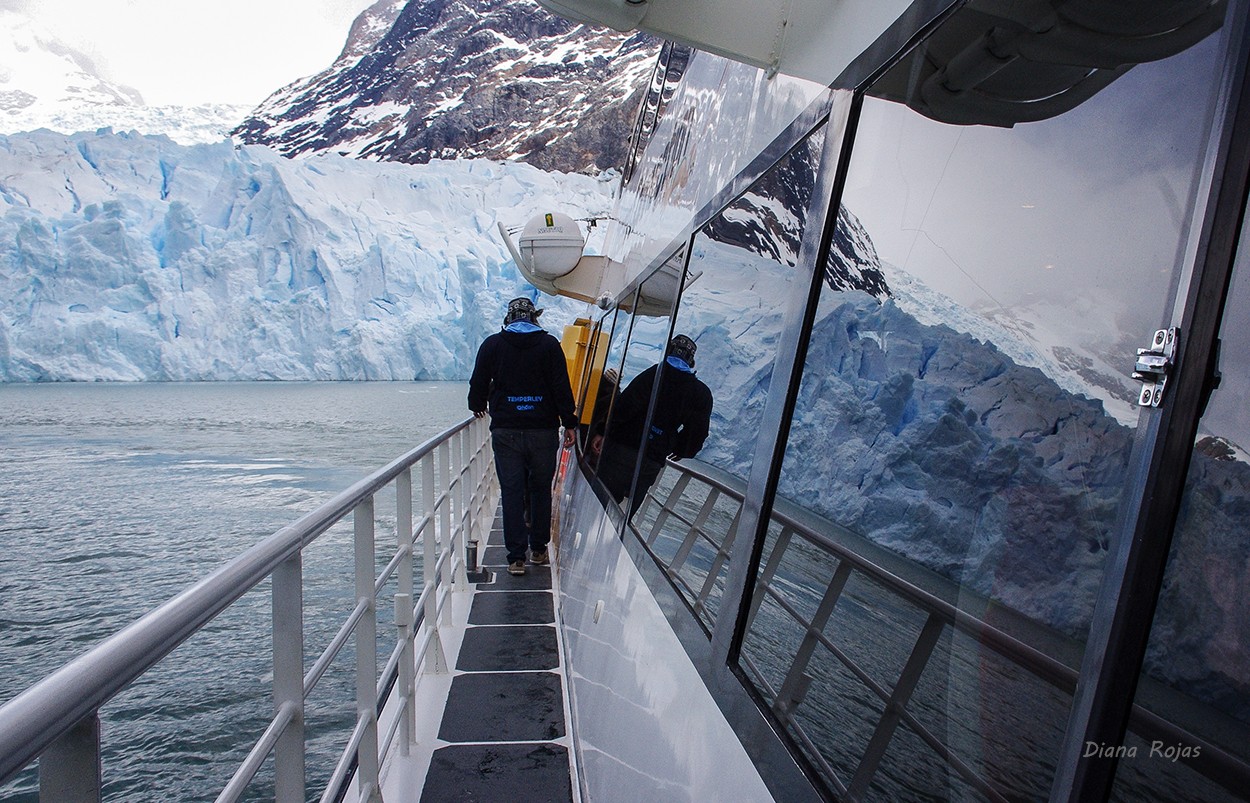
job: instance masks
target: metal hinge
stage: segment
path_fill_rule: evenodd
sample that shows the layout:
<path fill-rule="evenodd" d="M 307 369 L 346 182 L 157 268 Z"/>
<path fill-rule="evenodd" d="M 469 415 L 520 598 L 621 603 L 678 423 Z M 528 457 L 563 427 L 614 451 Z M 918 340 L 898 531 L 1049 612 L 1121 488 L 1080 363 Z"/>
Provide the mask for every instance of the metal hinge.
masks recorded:
<path fill-rule="evenodd" d="M 1156 330 L 1150 349 L 1137 349 L 1137 359 L 1132 378 L 1144 383 L 1138 400 L 1139 407 L 1160 407 L 1169 371 L 1172 367 L 1179 335 L 1179 328 Z"/>

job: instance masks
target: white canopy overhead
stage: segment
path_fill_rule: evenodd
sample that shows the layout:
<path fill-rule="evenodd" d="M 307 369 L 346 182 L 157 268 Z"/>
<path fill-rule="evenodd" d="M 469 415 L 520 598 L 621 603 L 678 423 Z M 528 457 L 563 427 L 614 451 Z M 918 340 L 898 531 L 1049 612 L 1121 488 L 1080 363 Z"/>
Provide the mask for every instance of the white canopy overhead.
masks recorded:
<path fill-rule="evenodd" d="M 828 85 L 911 4 L 909 0 L 780 0 L 641 0 L 537 0 L 542 6 L 569 19 L 624 30 L 643 30 L 671 40 L 768 70 L 811 80 Z"/>

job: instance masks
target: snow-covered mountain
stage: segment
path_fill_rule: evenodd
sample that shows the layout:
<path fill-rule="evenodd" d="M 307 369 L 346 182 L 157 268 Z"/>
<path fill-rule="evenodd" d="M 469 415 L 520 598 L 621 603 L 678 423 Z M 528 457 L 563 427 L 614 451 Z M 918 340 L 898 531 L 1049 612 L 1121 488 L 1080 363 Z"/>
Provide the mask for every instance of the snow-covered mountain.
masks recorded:
<path fill-rule="evenodd" d="M 0 381 L 263 379 L 459 379 L 468 375 L 474 346 L 498 327 L 505 301 L 527 289 L 496 233 L 496 222 L 520 226 L 539 208 L 556 206 L 578 217 L 604 214 L 610 202 L 611 180 L 546 173 L 525 164 L 482 161 L 437 162 L 426 165 L 381 164 L 329 155 L 289 160 L 266 148 L 229 144 L 181 146 L 166 138 L 103 132 L 67 136 L 46 132 L 0 137 Z M 552 299 L 543 323 L 556 329 L 584 310 L 582 303 Z"/>
<path fill-rule="evenodd" d="M 633 118 L 660 45 L 653 38 L 575 25 L 523 0 L 381 0 L 358 16 L 340 57 L 324 72 L 279 90 L 258 107 L 234 132 L 245 143 L 269 145 L 287 156 L 321 151 L 380 160 L 420 163 L 439 158 L 516 158 L 545 169 L 595 172 L 623 165 Z"/>
<path fill-rule="evenodd" d="M 107 127 L 164 135 L 185 144 L 222 141 L 247 112 L 247 107 L 222 104 L 207 104 L 191 107 L 146 105 L 137 90 L 109 82 L 100 76 L 91 60 L 14 10 L 0 8 L 0 133 L 14 133 L 45 128 L 65 134 Z"/>
<path fill-rule="evenodd" d="M 0 8 L 0 134 L 46 129 L 64 133 L 110 128 L 165 135 L 183 144 L 212 143 L 235 134 L 242 143 L 269 145 L 285 155 L 326 153 L 410 163 L 449 158 L 519 159 L 547 170 L 596 172 L 622 165 L 639 99 L 660 44 L 653 38 L 575 25 L 523 0 L 380 0 L 356 18 L 338 58 L 321 73 L 279 89 L 257 108 L 224 104 L 189 106 L 148 106 L 136 90 L 104 80 L 89 59 L 17 11 Z"/>

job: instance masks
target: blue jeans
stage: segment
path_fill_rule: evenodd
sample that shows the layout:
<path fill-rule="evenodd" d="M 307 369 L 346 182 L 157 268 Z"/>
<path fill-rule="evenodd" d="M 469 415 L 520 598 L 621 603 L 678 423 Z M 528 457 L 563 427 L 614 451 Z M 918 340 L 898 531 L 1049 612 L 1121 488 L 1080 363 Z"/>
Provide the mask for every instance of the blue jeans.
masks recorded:
<path fill-rule="evenodd" d="M 493 429 L 492 440 L 496 470 L 501 490 L 504 534 L 508 563 L 525 561 L 527 547 L 534 551 L 544 551 L 550 540 L 552 505 L 551 487 L 556 468 L 559 442 L 558 430 Z M 526 508 L 529 513 L 527 526 Z"/>

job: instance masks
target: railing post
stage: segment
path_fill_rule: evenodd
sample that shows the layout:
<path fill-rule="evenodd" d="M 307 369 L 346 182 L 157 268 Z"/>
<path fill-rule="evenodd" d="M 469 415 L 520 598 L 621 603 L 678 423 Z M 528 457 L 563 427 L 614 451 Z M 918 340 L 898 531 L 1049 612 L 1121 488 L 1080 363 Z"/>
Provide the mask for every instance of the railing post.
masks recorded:
<path fill-rule="evenodd" d="M 415 728 L 415 676 L 413 638 L 414 628 L 413 601 L 410 594 L 396 593 L 394 600 L 395 609 L 394 616 L 398 639 L 404 645 L 399 662 L 396 695 L 400 700 L 400 710 L 397 715 L 401 717 L 399 727 L 400 755 L 405 757 L 410 754 L 410 745 L 414 742 Z"/>
<path fill-rule="evenodd" d="M 446 552 L 446 558 L 443 562 L 442 584 L 450 590 L 454 587 L 453 566 L 456 556 L 451 513 L 451 497 L 452 479 L 450 463 L 450 449 L 448 441 L 444 441 L 437 447 L 438 466 L 443 488 L 438 507 L 441 541 L 441 549 Z M 452 622 L 452 610 L 449 604 L 443 607 L 441 624 L 450 626 Z"/>
<path fill-rule="evenodd" d="M 810 679 L 806 674 L 808 666 L 819 642 L 819 635 L 823 632 L 850 577 L 852 569 L 850 563 L 843 561 L 838 565 L 812 618 L 806 625 L 806 633 L 797 650 L 774 702 L 774 711 L 784 719 L 788 719 L 804 698 Z M 756 595 L 762 598 L 770 587 L 768 581 L 761 581 L 757 586 Z"/>
<path fill-rule="evenodd" d="M 443 548 L 450 550 L 448 565 L 451 571 L 449 577 L 454 583 L 455 575 L 455 558 L 460 554 L 457 550 L 459 527 L 462 523 L 459 514 L 459 490 L 462 477 L 458 469 L 459 450 L 456 436 L 452 436 L 446 443 L 443 486 L 449 523 L 448 536 Z"/>
<path fill-rule="evenodd" d="M 436 503 L 434 455 L 427 455 L 422 462 L 422 475 L 424 512 L 423 519 L 425 523 L 422 532 L 423 558 L 423 581 L 425 589 L 425 598 L 423 615 L 425 626 L 429 629 L 431 636 L 425 653 L 424 672 L 431 674 L 443 674 L 447 672 L 447 661 L 442 647 L 438 608 L 436 567 L 438 558 L 435 531 L 437 518 Z"/>
<path fill-rule="evenodd" d="M 406 703 L 401 714 L 403 718 L 400 727 L 401 755 L 408 756 L 409 748 L 415 737 L 415 709 L 413 703 L 414 642 L 413 611 L 414 570 L 412 520 L 412 473 L 409 467 L 396 477 L 396 536 L 400 557 L 398 572 L 396 598 L 396 625 L 401 628 L 400 635 L 404 642 L 403 654 L 400 664 L 400 680 Z"/>
<path fill-rule="evenodd" d="M 729 525 L 722 543 L 717 547 L 716 554 L 710 566 L 706 577 L 695 604 L 696 612 L 706 611 L 707 602 L 724 566 L 728 562 L 737 533 L 742 509 L 742 502 L 738 500 L 736 512 Z M 758 606 L 759 600 L 758 596 L 753 602 L 752 614 L 748 621 L 747 628 L 749 631 L 754 613 Z"/>
<path fill-rule="evenodd" d="M 756 583 L 762 588 L 770 584 L 778 569 L 791 540 L 793 532 L 789 526 L 783 526 L 774 546 L 769 558 Z M 745 632 L 749 632 L 764 598 L 765 594 L 761 591 L 754 594 L 750 603 Z M 739 517 L 735 517 L 735 525 L 739 519 L 741 510 L 741 505 L 739 511 Z"/>
<path fill-rule="evenodd" d="M 39 800 L 60 803 L 97 803 L 101 800 L 100 729 L 98 711 L 82 720 L 49 746 L 41 755 L 39 761 Z"/>
<path fill-rule="evenodd" d="M 500 495 L 498 478 L 493 469 L 494 458 L 493 453 L 493 443 L 488 426 L 485 422 L 480 422 L 479 435 L 483 482 L 487 490 L 484 505 L 482 522 L 483 540 L 488 536 L 493 525 L 494 517 Z"/>
<path fill-rule="evenodd" d="M 468 544 L 471 539 L 472 516 L 470 507 L 472 491 L 471 476 L 469 469 L 469 433 L 467 428 L 456 435 L 455 475 L 458 483 L 456 488 L 457 506 L 456 517 L 460 523 L 459 530 L 460 536 L 455 555 L 459 558 L 454 564 L 455 591 L 468 592 L 467 563 L 467 554 Z"/>
<path fill-rule="evenodd" d="M 476 429 L 471 426 L 465 430 L 463 457 L 465 468 L 466 493 L 465 497 L 466 515 L 466 545 L 474 545 L 473 550 L 477 556 L 473 571 L 480 571 L 480 557 L 481 547 L 479 533 L 481 512 L 480 507 L 479 462 L 477 458 Z"/>
<path fill-rule="evenodd" d="M 685 490 L 691 479 L 690 474 L 682 473 L 669 493 L 659 512 L 646 539 L 647 545 L 653 545 L 663 528 L 665 522 L 681 498 L 685 494 Z"/>
<path fill-rule="evenodd" d="M 355 580 L 357 603 L 366 602 L 367 612 L 356 628 L 356 683 L 358 720 L 367 723 L 357 751 L 358 770 L 357 781 L 362 800 L 380 801 L 379 786 L 379 765 L 376 709 L 377 669 L 375 571 L 374 501 L 372 497 L 362 501 L 354 510 Z"/>
<path fill-rule="evenodd" d="M 294 705 L 298 712 L 279 738 L 274 748 L 275 800 L 279 803 L 297 803 L 305 800 L 305 750 L 304 725 L 302 578 L 302 553 L 298 551 L 275 568 L 272 578 L 273 701 L 275 713 L 286 705 Z"/>
<path fill-rule="evenodd" d="M 710 516 L 720 495 L 720 491 L 716 488 L 709 486 L 705 500 L 679 548 L 670 563 L 669 571 L 672 575 L 680 572 L 700 536 L 705 536 L 705 529 Z"/>
<path fill-rule="evenodd" d="M 475 531 L 473 538 L 483 547 L 489 536 L 489 524 L 493 515 L 493 509 L 489 509 L 490 486 L 487 479 L 489 455 L 487 448 L 489 441 L 488 435 L 484 440 L 485 421 L 475 421 L 470 428 L 472 439 L 473 457 L 472 455 L 474 499 Z"/>

